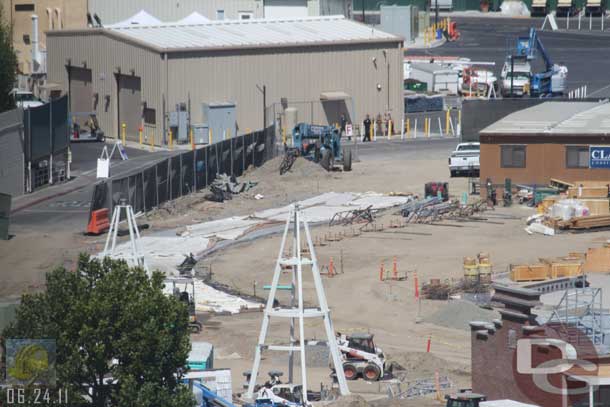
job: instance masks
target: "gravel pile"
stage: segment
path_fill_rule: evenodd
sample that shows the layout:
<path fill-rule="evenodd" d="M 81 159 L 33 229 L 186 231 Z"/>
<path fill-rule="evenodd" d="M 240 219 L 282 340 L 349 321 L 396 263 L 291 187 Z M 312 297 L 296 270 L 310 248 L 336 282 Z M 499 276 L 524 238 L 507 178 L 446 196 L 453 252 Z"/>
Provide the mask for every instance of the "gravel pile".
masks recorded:
<path fill-rule="evenodd" d="M 449 328 L 465 330 L 470 330 L 469 321 L 491 321 L 500 317 L 499 313 L 495 311 L 482 308 L 468 301 L 454 300 L 449 302 L 437 312 L 428 317 L 424 318 L 425 322 Z"/>

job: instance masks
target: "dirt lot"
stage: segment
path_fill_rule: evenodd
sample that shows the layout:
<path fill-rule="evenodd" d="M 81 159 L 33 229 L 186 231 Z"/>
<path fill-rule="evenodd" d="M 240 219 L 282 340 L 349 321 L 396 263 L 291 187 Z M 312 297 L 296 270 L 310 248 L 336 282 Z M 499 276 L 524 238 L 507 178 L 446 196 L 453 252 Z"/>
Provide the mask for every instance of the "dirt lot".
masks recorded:
<path fill-rule="evenodd" d="M 388 229 L 389 223 L 401 220 L 391 210 L 379 215 L 376 223 L 385 226 L 384 231 L 365 233 L 315 248 L 321 266 L 327 266 L 332 256 L 336 269 L 344 272 L 332 278 L 322 277 L 335 329 L 344 332 L 367 331 L 375 334 L 375 341 L 389 358 L 397 361 L 408 369 L 408 379 L 433 378 L 436 371 L 449 377 L 456 387 L 470 386 L 470 333 L 467 328 L 468 315 L 458 315 L 465 321 L 462 329 L 448 328 L 425 321 L 438 311 L 450 312 L 454 304 L 441 301 L 423 301 L 421 305 L 421 322 L 416 324 L 418 305 L 414 298 L 413 276 L 416 270 L 420 283 L 436 277 L 442 280 L 462 277 L 462 258 L 484 252 L 490 254 L 494 272 L 505 272 L 511 263 L 534 261 L 539 257 L 556 256 L 598 245 L 610 236 L 606 232 L 551 237 L 526 235 L 523 220 L 532 213 L 531 209 L 516 205 L 483 214 L 490 222 L 447 222 L 443 225 L 412 225 L 399 229 Z M 143 234 L 233 215 L 246 215 L 258 210 L 276 207 L 328 191 L 423 193 L 423 184 L 428 181 L 448 180 L 446 157 L 452 146 L 446 145 L 436 148 L 411 147 L 398 149 L 389 144 L 376 154 L 364 154 L 351 173 L 326 173 L 317 166 L 302 160 L 298 161 L 290 174 L 280 177 L 278 171 L 279 160 L 270 161 L 262 168 L 250 172 L 242 179 L 260 182 L 256 187 L 230 201 L 215 203 L 205 201 L 201 193 L 184 198 L 143 218 L 152 227 Z M 82 238 L 76 232 L 58 229 L 56 233 L 42 236 L 31 229 L 0 245 L 3 274 L 8 276 L 2 285 L 0 295 L 14 294 L 41 280 L 43 272 L 58 264 L 68 262 L 77 250 L 100 250 L 104 238 Z M 239 391 L 243 379 L 242 372 L 251 369 L 252 357 L 263 314 L 256 312 L 233 316 L 203 315 L 204 331 L 192 339 L 209 341 L 215 345 L 215 367 L 230 367 L 233 372 L 234 391 Z M 217 280 L 247 294 L 252 294 L 255 281 L 261 297 L 262 285 L 269 284 L 281 239 L 277 235 L 259 239 L 251 243 L 234 245 L 203 260 L 202 264 L 212 264 Z M 370 384 L 360 381 L 350 383 L 350 388 L 367 399 L 384 398 L 388 392 L 385 384 Z M 395 256 L 399 273 L 409 272 L 407 281 L 379 282 L 380 263 L 390 270 Z M 261 378 L 273 367 L 286 371 L 285 358 L 270 354 L 263 362 Z M 270 328 L 270 341 L 278 343 L 288 338 L 288 327 L 275 320 Z M 315 390 L 321 382 L 328 383 L 328 368 L 310 369 L 309 380 Z M 440 405 L 432 400 L 386 401 L 379 406 L 415 406 Z M 306 321 L 307 337 L 324 338 L 323 327 L 319 321 Z M 467 188 L 467 178 L 450 179 L 450 193 L 459 197 Z M 312 227 L 313 236 L 322 239 L 328 233 L 351 232 L 350 228 Z M 305 274 L 305 302 L 315 305 L 311 281 Z M 425 354 L 427 339 L 431 337 L 431 354 Z M 262 194 L 264 199 L 254 200 L 255 194 Z"/>

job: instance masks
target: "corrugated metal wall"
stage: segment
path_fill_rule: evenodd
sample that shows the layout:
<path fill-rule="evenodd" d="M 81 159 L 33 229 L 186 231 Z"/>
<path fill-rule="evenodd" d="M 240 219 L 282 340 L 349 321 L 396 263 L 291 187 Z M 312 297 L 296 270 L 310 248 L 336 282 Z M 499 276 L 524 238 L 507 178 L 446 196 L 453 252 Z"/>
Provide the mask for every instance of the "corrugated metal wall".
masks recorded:
<path fill-rule="evenodd" d="M 164 22 L 176 21 L 185 17 L 195 11 L 210 19 L 216 19 L 217 10 L 224 10 L 224 19 L 238 19 L 238 12 L 252 12 L 255 18 L 263 18 L 263 0 L 257 0 L 136 0 L 89 0 L 89 11 L 93 16 L 94 12 L 100 17 L 103 24 L 112 24 L 127 19 L 143 9 Z"/>
<path fill-rule="evenodd" d="M 82 67 L 86 64 L 87 68 L 92 70 L 93 90 L 93 110 L 97 115 L 101 127 L 107 137 L 116 137 L 118 132 L 117 103 L 117 82 L 116 78 L 117 68 L 120 68 L 122 74 L 141 77 L 143 81 L 142 88 L 142 102 L 151 108 L 156 108 L 156 123 L 162 124 L 162 89 L 161 82 L 162 58 L 158 53 L 150 51 L 139 46 L 129 44 L 100 35 L 98 31 L 93 30 L 89 33 L 73 35 L 62 33 L 49 35 L 47 41 L 49 53 L 48 64 L 49 82 L 58 83 L 63 92 L 67 92 L 68 86 L 67 82 L 68 78 L 66 66 L 69 61 L 72 66 Z M 147 127 L 149 134 L 144 135 L 152 138 L 152 128 Z M 155 137 L 159 137 L 160 132 L 158 130 Z"/>
<path fill-rule="evenodd" d="M 123 73 L 141 77 L 142 101 L 148 109 L 156 109 L 155 143 L 159 144 L 163 128 L 163 94 L 167 94 L 165 101 L 166 111 L 173 110 L 177 103 L 191 101 L 192 123 L 202 122 L 202 102 L 236 102 L 238 125 L 242 132 L 249 128 L 255 130 L 263 127 L 263 97 L 256 85 L 266 85 L 268 106 L 284 97 L 292 101 L 319 101 L 321 92 L 340 91 L 348 93 L 353 99 L 355 113 L 351 112 L 351 101 L 347 102 L 354 123 L 359 123 L 367 113 L 373 115 L 390 111 L 393 117 L 402 117 L 404 109 L 402 91 L 402 50 L 397 43 L 374 43 L 281 49 L 270 49 L 169 53 L 167 73 L 162 55 L 115 39 L 109 38 L 93 31 L 87 34 L 49 35 L 49 81 L 59 83 L 63 90 L 67 90 L 66 62 L 70 59 L 72 65 L 85 65 L 93 71 L 94 110 L 107 137 L 117 136 L 116 101 L 117 89 L 114 73 L 119 69 Z M 154 126 L 145 126 L 145 137 L 150 140 Z"/>
<path fill-rule="evenodd" d="M 23 126 L 22 111 L 18 109 L 0 113 L 0 192 L 14 196 L 21 196 L 24 192 L 24 171 L 23 138 Z"/>
<path fill-rule="evenodd" d="M 402 50 L 397 44 L 392 49 L 390 44 L 367 44 L 363 45 L 312 47 L 293 51 L 261 49 L 236 52 L 192 53 L 169 54 L 169 106 L 184 101 L 190 91 L 193 121 L 201 121 L 201 102 L 236 102 L 238 127 L 243 130 L 247 128 L 257 129 L 262 128 L 262 95 L 255 85 L 266 85 L 268 106 L 284 97 L 291 101 L 319 101 L 321 92 L 344 91 L 353 98 L 355 110 L 354 123 L 362 121 L 366 113 L 373 114 L 382 113 L 389 109 L 394 117 L 401 117 L 403 113 L 402 88 Z M 300 111 L 299 118 L 309 119 Z M 348 107 L 351 111 L 351 102 L 347 101 Z M 376 89 L 379 83 L 381 90 Z"/>

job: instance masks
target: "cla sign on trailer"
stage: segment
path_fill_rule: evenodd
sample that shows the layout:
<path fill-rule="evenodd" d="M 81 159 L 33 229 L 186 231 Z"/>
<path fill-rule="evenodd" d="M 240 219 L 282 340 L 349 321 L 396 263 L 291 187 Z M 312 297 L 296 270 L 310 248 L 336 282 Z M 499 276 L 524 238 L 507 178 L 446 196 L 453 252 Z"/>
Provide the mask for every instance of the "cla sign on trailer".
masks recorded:
<path fill-rule="evenodd" d="M 610 146 L 589 146 L 589 168 L 610 168 Z"/>

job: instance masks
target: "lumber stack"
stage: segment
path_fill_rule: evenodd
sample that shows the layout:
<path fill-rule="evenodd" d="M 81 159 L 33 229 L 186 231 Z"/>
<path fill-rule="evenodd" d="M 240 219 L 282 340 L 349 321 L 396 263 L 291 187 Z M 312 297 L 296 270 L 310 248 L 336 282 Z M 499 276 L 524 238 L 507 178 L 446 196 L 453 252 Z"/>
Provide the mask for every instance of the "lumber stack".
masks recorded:
<path fill-rule="evenodd" d="M 578 217 L 574 217 L 568 220 L 556 220 L 556 226 L 560 229 L 567 229 L 580 230 L 606 227 L 610 227 L 610 214 L 605 215 L 598 215 Z"/>

